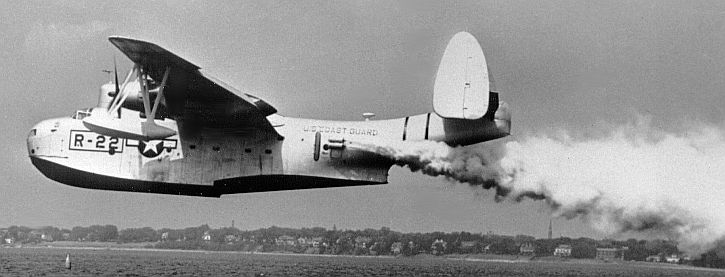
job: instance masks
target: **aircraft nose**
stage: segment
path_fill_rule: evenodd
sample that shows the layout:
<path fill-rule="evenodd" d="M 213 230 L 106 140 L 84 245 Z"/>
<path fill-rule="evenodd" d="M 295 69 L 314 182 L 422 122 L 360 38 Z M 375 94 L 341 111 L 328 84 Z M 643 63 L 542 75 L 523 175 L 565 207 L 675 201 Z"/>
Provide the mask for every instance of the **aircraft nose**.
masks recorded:
<path fill-rule="evenodd" d="M 27 143 L 28 153 L 31 156 L 35 155 L 38 150 L 39 150 L 38 139 L 38 126 L 36 123 L 36 125 L 32 127 L 30 131 L 26 140 Z"/>
<path fill-rule="evenodd" d="M 54 119 L 50 120 L 41 121 L 31 128 L 26 139 L 27 143 L 28 153 L 31 156 L 53 155 L 57 149 L 50 146 L 59 145 L 61 144 L 53 141 L 58 139 L 60 120 Z"/>

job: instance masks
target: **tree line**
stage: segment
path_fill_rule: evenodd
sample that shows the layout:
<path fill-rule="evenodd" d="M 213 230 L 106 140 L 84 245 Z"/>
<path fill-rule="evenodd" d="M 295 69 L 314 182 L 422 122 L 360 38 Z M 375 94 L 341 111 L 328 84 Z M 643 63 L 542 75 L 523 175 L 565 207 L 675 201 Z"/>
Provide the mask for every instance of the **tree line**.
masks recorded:
<path fill-rule="evenodd" d="M 379 229 L 349 230 L 326 229 L 321 227 L 307 228 L 286 228 L 274 226 L 255 230 L 242 230 L 230 227 L 213 229 L 206 225 L 177 229 L 166 228 L 156 229 L 150 227 L 118 229 L 115 225 L 94 225 L 87 227 L 76 226 L 71 229 L 62 229 L 54 227 L 33 228 L 14 226 L 0 230 L 3 239 L 0 243 L 8 243 L 5 239 L 10 238 L 16 243 L 36 243 L 44 240 L 91 241 L 127 243 L 149 243 L 148 247 L 172 249 L 190 249 L 271 252 L 275 251 L 317 254 L 352 255 L 481 254 L 520 255 L 522 245 L 533 247 L 534 256 L 551 256 L 557 247 L 564 244 L 571 246 L 571 258 L 596 258 L 597 248 L 609 248 L 624 249 L 624 260 L 642 261 L 653 255 L 665 256 L 681 254 L 674 242 L 667 240 L 597 240 L 589 238 L 572 238 L 564 237 L 549 239 L 539 239 L 524 235 L 511 236 L 464 232 L 455 232 L 405 233 L 393 231 L 386 227 Z M 718 244 L 715 248 L 692 260 L 692 265 L 725 268 L 725 242 Z"/>

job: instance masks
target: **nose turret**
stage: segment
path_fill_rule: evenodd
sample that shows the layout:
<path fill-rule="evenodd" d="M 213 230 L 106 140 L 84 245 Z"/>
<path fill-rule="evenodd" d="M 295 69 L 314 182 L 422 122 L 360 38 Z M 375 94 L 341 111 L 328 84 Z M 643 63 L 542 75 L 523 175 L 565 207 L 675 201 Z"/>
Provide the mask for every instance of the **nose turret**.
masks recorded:
<path fill-rule="evenodd" d="M 37 149 L 36 148 L 37 125 L 31 129 L 26 140 L 29 155 L 34 155 Z"/>
<path fill-rule="evenodd" d="M 33 126 L 30 131 L 27 138 L 27 143 L 28 153 L 31 157 L 36 156 L 43 153 L 46 145 L 45 139 L 49 134 L 52 127 L 52 122 L 45 120 L 47 121 L 42 121 Z"/>
<path fill-rule="evenodd" d="M 57 119 L 53 119 L 41 121 L 31 128 L 28 134 L 27 141 L 28 154 L 32 157 L 41 156 L 62 156 L 60 152 L 62 144 L 61 131 L 60 132 L 63 118 L 59 118 Z"/>

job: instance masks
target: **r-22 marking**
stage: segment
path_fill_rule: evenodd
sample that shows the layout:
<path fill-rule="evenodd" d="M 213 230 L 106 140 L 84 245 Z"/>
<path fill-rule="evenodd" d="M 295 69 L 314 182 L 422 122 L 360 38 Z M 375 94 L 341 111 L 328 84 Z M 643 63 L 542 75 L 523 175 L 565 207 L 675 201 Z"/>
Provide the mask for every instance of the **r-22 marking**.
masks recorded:
<path fill-rule="evenodd" d="M 122 153 L 125 145 L 123 138 L 100 135 L 93 132 L 81 130 L 71 130 L 70 134 L 69 147 L 70 150 L 102 152 L 106 152 L 110 154 Z"/>

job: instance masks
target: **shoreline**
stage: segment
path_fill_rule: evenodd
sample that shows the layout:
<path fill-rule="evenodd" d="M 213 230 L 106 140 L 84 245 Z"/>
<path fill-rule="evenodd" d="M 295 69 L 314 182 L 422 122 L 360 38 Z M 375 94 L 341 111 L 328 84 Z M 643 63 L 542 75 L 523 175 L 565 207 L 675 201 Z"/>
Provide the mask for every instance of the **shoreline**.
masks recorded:
<path fill-rule="evenodd" d="M 323 254 L 288 253 L 282 252 L 265 252 L 243 251 L 219 251 L 195 249 L 169 249 L 153 248 L 131 247 L 120 247 L 84 246 L 65 246 L 43 245 L 22 245 L 24 246 L 7 247 L 5 248 L 18 249 L 40 249 L 79 250 L 108 251 L 129 251 L 152 252 L 167 252 L 190 253 L 202 253 L 209 254 L 213 253 L 228 254 L 257 255 L 284 256 L 298 256 L 321 257 L 337 257 L 360 258 L 373 258 L 388 259 L 397 258 L 397 256 L 367 256 L 345 255 Z"/>
<path fill-rule="evenodd" d="M 682 270 L 698 270 L 723 272 L 725 269 L 708 268 L 685 265 L 661 263 L 651 263 L 636 261 L 604 261 L 592 259 L 530 259 L 530 256 L 512 256 L 517 258 L 512 259 L 494 258 L 486 258 L 476 254 L 468 255 L 463 255 L 457 254 L 438 256 L 423 254 L 412 256 L 362 256 L 350 255 L 316 254 L 273 252 L 233 251 L 217 251 L 192 249 L 164 249 L 139 247 L 139 245 L 126 245 L 129 247 L 113 247 L 117 245 L 93 246 L 77 245 L 79 246 L 65 245 L 39 244 L 41 245 L 24 245 L 2 248 L 17 249 L 47 249 L 70 250 L 111 251 L 129 251 L 171 253 L 192 253 L 250 255 L 279 256 L 314 257 L 339 258 L 386 259 L 416 259 L 423 260 L 428 259 L 482 263 L 503 263 L 507 264 L 526 263 L 540 263 L 563 264 L 569 263 L 576 264 L 590 264 L 613 265 L 624 263 L 643 267 L 656 268 L 664 268 Z M 526 257 L 529 259 L 519 259 L 522 257 Z"/>

